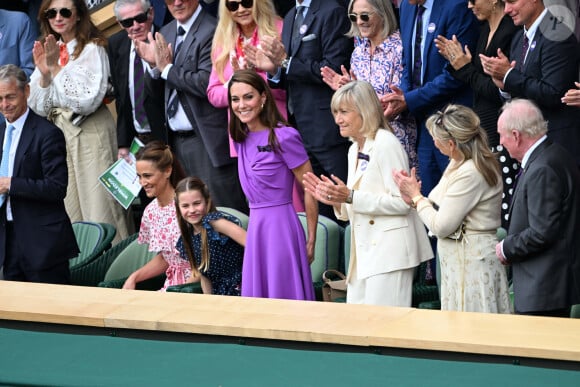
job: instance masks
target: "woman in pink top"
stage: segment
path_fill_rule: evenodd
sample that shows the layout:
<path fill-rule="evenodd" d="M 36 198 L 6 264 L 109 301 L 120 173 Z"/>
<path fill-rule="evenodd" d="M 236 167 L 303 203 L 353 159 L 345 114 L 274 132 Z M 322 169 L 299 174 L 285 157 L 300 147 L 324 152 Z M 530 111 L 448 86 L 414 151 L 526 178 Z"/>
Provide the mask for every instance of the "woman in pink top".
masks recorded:
<path fill-rule="evenodd" d="M 210 103 L 219 108 L 228 108 L 227 84 L 234 71 L 251 67 L 245 60 L 244 46 L 249 45 L 258 46 L 262 36 L 280 36 L 282 28 L 282 21 L 276 14 L 275 9 L 271 0 L 246 0 L 238 1 L 220 0 L 219 9 L 219 19 L 213 41 L 212 54 L 212 61 L 213 65 L 207 92 Z M 284 117 L 287 116 L 285 91 L 281 89 L 274 89 L 273 93 L 277 107 Z M 266 72 L 256 68 L 257 72 L 266 80 Z"/>

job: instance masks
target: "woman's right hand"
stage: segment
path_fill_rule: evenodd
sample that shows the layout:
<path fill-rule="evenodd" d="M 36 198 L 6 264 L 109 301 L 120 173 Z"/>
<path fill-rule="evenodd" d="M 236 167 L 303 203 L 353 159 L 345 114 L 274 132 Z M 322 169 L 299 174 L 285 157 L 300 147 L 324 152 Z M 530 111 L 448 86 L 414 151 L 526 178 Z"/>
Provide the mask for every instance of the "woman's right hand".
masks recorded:
<path fill-rule="evenodd" d="M 395 182 L 399 188 L 402 198 L 407 204 L 411 204 L 411 198 L 412 198 L 421 194 L 421 183 L 417 180 L 416 175 L 416 169 L 412 168 L 410 174 L 403 170 L 398 171 L 393 169 L 392 175 Z"/>
<path fill-rule="evenodd" d="M 33 48 L 33 57 L 35 64 L 39 71 L 43 75 L 49 75 L 50 71 L 47 65 L 46 60 L 46 55 L 44 45 L 39 41 L 35 41 Z"/>
<path fill-rule="evenodd" d="M 349 73 L 346 69 L 344 65 L 341 65 L 342 74 L 338 74 L 331 68 L 327 66 L 323 66 L 321 69 L 321 73 L 322 79 L 332 90 L 336 91 L 342 86 L 348 83 L 353 80 L 356 80 L 356 78 L 352 72 Z"/>
<path fill-rule="evenodd" d="M 127 279 L 123 285 L 122 289 L 127 289 L 132 290 L 136 289 L 136 283 L 133 275 L 130 275 Z"/>

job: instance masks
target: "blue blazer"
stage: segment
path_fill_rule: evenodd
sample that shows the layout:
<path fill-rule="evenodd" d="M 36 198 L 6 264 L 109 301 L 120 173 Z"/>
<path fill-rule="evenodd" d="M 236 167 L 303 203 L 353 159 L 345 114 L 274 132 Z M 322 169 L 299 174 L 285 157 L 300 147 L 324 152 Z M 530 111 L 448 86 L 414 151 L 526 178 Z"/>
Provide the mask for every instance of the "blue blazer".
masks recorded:
<path fill-rule="evenodd" d="M 62 130 L 30 110 L 21 134 L 15 156 L 9 196 L 13 217 L 14 234 L 20 241 L 20 246 L 26 265 L 35 271 L 44 270 L 75 257 L 79 252 L 72 226 L 64 205 L 68 182 L 68 171 L 66 159 L 66 144 Z M 6 247 L 6 203 L 0 209 L 0 266 L 4 263 Z M 0 143 L 3 143 L 6 126 L 4 120 L 0 124 Z"/>
<path fill-rule="evenodd" d="M 33 62 L 32 51 L 35 38 L 31 29 L 30 20 L 27 15 L 21 12 L 9 11 L 0 9 L 0 65 L 13 64 L 24 70 L 29 78 L 34 70 L 35 66 Z"/>
<path fill-rule="evenodd" d="M 478 36 L 479 28 L 476 19 L 464 0 L 434 0 L 425 40 L 422 65 L 424 70 L 423 86 L 414 90 L 411 89 L 412 81 L 413 60 L 412 56 L 413 48 L 413 38 L 415 31 L 416 6 L 410 5 L 407 0 L 400 3 L 400 27 L 403 46 L 403 58 L 404 66 L 401 86 L 404 93 L 408 109 L 414 115 L 418 122 L 423 122 L 427 116 L 449 103 L 456 103 L 468 106 L 472 106 L 472 94 L 469 86 L 456 79 L 445 69 L 446 61 L 439 53 L 433 41 L 438 35 L 442 35 L 450 39 L 454 33 L 463 45 L 467 44 L 473 53 Z"/>

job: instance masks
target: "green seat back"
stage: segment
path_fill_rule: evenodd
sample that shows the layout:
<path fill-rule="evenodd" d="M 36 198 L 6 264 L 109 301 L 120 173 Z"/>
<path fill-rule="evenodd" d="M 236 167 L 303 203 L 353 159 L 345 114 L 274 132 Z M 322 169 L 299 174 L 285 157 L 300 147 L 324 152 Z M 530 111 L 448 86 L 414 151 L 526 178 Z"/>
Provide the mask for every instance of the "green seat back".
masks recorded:
<path fill-rule="evenodd" d="M 137 238 L 138 234 L 136 233 L 123 240 L 113 246 L 87 264 L 74 268 L 70 270 L 71 276 L 71 285 L 92 286 L 98 286 L 99 283 L 104 280 L 105 275 L 111 264 L 122 251 L 132 242 Z"/>
<path fill-rule="evenodd" d="M 103 228 L 105 235 L 103 239 L 103 243 L 107 245 L 106 248 L 107 249 L 111 247 L 112 242 L 115 237 L 117 233 L 117 231 L 114 225 L 107 223 L 99 223 Z"/>
<path fill-rule="evenodd" d="M 311 266 L 311 270 L 313 282 L 318 282 L 322 281 L 322 275 L 325 270 L 332 269 L 339 270 L 338 265 L 340 249 L 340 227 L 335 221 L 319 214 L 317 229 L 317 234 L 315 246 L 315 259 Z M 307 221 L 305 212 L 300 212 L 298 215 L 306 236 L 307 230 Z"/>
<path fill-rule="evenodd" d="M 69 266 L 72 268 L 83 264 L 87 258 L 93 256 L 105 237 L 105 230 L 101 224 L 92 222 L 81 222 L 71 223 L 80 252 L 77 257 L 75 257 L 69 260 Z"/>
<path fill-rule="evenodd" d="M 227 207 L 217 207 L 217 210 L 230 215 L 237 219 L 239 221 L 238 225 L 239 225 L 246 230 L 247 230 L 249 219 L 248 215 L 245 214 L 235 209 Z"/>
<path fill-rule="evenodd" d="M 156 254 L 155 252 L 148 252 L 148 244 L 139 244 L 135 239 L 121 252 L 119 254 L 110 266 L 105 275 L 104 281 L 109 281 L 127 277 L 132 273 L 143 266 L 151 260 Z"/>

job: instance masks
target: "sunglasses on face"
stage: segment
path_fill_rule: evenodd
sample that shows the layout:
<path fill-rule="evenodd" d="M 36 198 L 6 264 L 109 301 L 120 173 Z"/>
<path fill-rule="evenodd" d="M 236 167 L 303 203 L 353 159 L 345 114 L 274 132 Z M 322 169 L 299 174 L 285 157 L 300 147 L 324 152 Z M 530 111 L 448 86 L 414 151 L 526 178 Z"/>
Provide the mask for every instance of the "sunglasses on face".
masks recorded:
<path fill-rule="evenodd" d="M 253 4 L 253 0 L 242 0 L 238 2 L 232 1 L 226 1 L 225 5 L 227 9 L 231 12 L 233 12 L 237 11 L 240 5 L 245 8 L 248 9 L 252 8 Z"/>
<path fill-rule="evenodd" d="M 60 13 L 61 16 L 65 18 L 70 18 L 72 15 L 72 10 L 68 8 L 62 8 L 58 9 L 54 8 L 52 8 L 45 11 L 45 17 L 48 19 L 53 19 Z"/>
<path fill-rule="evenodd" d="M 149 9 L 146 13 L 141 13 L 133 17 L 127 18 L 119 21 L 122 27 L 127 28 L 129 28 L 133 26 L 134 22 L 141 23 L 145 23 L 148 19 Z"/>
<path fill-rule="evenodd" d="M 348 15 L 351 22 L 356 23 L 357 21 L 357 16 L 363 22 L 368 22 L 370 19 L 370 15 L 371 15 L 375 12 L 364 12 L 359 14 L 355 13 L 352 13 Z"/>

